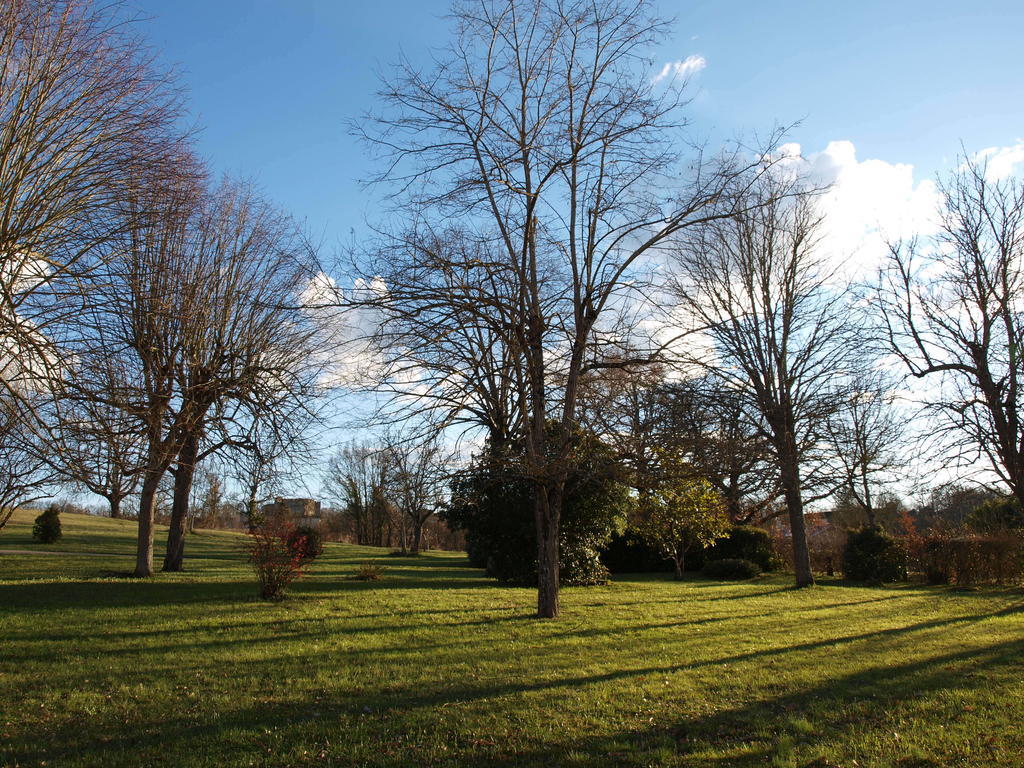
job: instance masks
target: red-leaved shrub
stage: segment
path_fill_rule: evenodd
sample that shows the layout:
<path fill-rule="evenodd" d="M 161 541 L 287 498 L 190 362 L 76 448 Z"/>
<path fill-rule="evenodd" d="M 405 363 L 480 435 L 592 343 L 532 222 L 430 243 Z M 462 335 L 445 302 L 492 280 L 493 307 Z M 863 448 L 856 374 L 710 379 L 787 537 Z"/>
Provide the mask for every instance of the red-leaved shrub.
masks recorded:
<path fill-rule="evenodd" d="M 297 532 L 295 526 L 286 522 L 268 520 L 250 531 L 246 547 L 249 562 L 253 565 L 259 584 L 261 598 L 271 600 L 282 600 L 288 585 L 303 574 L 304 567 L 309 561 L 305 556 L 303 534 Z"/>

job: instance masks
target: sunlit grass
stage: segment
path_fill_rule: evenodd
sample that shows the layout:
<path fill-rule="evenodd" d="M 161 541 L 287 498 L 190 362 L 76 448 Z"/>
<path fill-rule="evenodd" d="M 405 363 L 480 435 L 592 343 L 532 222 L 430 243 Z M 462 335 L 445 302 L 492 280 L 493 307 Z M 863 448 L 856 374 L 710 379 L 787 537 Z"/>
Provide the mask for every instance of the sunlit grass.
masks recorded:
<path fill-rule="evenodd" d="M 0 765 L 97 766 L 481 765 L 878 766 L 1019 766 L 1024 749 L 1024 594 L 1015 589 L 966 592 L 909 586 L 873 590 L 834 582 L 795 592 L 783 576 L 736 584 L 637 577 L 617 580 L 610 587 L 564 590 L 562 620 L 533 620 L 534 592 L 498 586 L 455 554 L 432 552 L 418 558 L 389 558 L 384 550 L 330 544 L 308 577 L 280 604 L 261 603 L 235 534 L 202 531 L 187 542 L 187 572 L 138 581 L 112 575 L 132 569 L 134 546 L 132 523 L 64 515 L 65 539 L 47 547 L 31 542 L 30 515 L 20 514 L 0 535 L 0 549 L 109 552 L 103 558 L 78 555 L 0 555 Z M 350 577 L 366 561 L 386 567 L 381 581 L 363 583 Z"/>

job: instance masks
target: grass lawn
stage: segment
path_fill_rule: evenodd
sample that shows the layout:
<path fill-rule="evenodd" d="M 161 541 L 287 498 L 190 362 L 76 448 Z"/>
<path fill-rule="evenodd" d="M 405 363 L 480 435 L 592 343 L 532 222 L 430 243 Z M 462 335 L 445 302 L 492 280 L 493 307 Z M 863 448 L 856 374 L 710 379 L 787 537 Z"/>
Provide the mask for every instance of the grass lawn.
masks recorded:
<path fill-rule="evenodd" d="M 0 766 L 373 766 L 512 765 L 565 766 L 1024 766 L 1024 594 L 1020 589 L 955 590 L 908 586 L 864 589 L 829 580 L 810 590 L 793 591 L 784 575 L 740 584 L 627 576 L 606 587 L 564 590 L 561 620 L 533 620 L 534 591 L 498 586 L 453 553 L 431 553 L 416 559 L 389 558 L 383 550 L 333 544 L 282 604 L 261 603 L 235 534 L 203 531 L 187 540 L 187 572 L 140 581 L 110 575 L 133 567 L 133 523 L 64 515 L 65 539 L 48 547 L 31 542 L 31 515 L 20 512 L 0 534 L 0 548 L 105 552 L 110 556 L 0 555 Z M 349 574 L 365 560 L 388 568 L 380 583 L 353 582 Z"/>

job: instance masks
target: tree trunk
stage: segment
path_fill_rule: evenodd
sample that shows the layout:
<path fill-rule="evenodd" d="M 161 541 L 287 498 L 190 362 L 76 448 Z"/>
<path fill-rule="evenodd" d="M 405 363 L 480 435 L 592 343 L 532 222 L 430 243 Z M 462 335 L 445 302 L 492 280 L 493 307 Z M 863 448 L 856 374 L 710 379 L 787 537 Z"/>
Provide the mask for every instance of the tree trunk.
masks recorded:
<path fill-rule="evenodd" d="M 183 570 L 184 547 L 191 491 L 199 445 L 199 436 L 190 436 L 184 442 L 179 458 L 174 484 L 171 520 L 168 533 L 167 545 L 162 570 L 166 572 L 179 572 Z"/>
<path fill-rule="evenodd" d="M 790 453 L 781 457 L 781 478 L 790 524 L 796 587 L 800 588 L 814 585 L 814 580 L 810 565 L 809 552 L 806 534 L 798 465 L 794 453 Z"/>
<path fill-rule="evenodd" d="M 413 540 L 411 552 L 414 555 L 419 555 L 423 528 L 425 521 L 417 518 L 414 525 L 413 536 Z"/>
<path fill-rule="evenodd" d="M 163 472 L 151 467 L 147 469 L 143 482 L 140 497 L 138 525 L 137 559 L 134 577 L 149 577 L 153 575 L 153 553 L 155 512 L 154 501 Z"/>
<path fill-rule="evenodd" d="M 537 489 L 535 504 L 535 518 L 538 546 L 538 618 L 557 618 L 560 612 L 559 589 L 559 545 L 558 538 L 561 497 L 560 487 L 552 488 L 541 485 Z"/>
<path fill-rule="evenodd" d="M 121 508 L 121 504 L 124 497 L 118 496 L 111 496 L 107 498 L 110 508 L 110 517 L 113 519 L 122 519 Z"/>
<path fill-rule="evenodd" d="M 677 549 L 674 555 L 673 560 L 675 567 L 675 580 L 681 580 L 684 578 L 685 562 L 685 549 Z"/>
<path fill-rule="evenodd" d="M 247 518 L 248 516 L 247 525 L 250 534 L 259 526 L 259 517 L 258 502 L 255 495 L 250 495 L 247 504 Z"/>

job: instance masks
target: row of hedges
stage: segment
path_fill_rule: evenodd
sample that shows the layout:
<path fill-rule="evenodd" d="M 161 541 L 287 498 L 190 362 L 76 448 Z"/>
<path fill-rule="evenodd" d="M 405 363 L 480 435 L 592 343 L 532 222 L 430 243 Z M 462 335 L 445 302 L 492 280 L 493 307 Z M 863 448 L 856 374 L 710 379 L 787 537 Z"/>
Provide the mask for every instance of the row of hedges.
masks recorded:
<path fill-rule="evenodd" d="M 947 584 L 968 585 L 1019 581 L 1024 573 L 1024 548 L 1020 534 L 1007 531 L 986 534 L 957 532 L 947 533 L 933 533 L 923 537 L 904 538 L 892 537 L 876 527 L 849 532 L 843 554 L 843 574 L 846 579 L 878 584 L 906 580 L 910 571 L 921 572 L 929 584 Z"/>
<path fill-rule="evenodd" d="M 928 583 L 967 585 L 990 583 L 1003 583 L 1019 581 L 1024 570 L 1024 553 L 1020 536 L 1009 532 L 992 534 L 940 535 L 929 536 L 922 539 L 919 546 L 918 564 Z"/>
<path fill-rule="evenodd" d="M 771 538 L 765 530 L 751 526 L 736 525 L 731 527 L 727 536 L 706 549 L 696 548 L 686 553 L 687 570 L 701 571 L 708 563 L 725 560 L 743 560 L 752 564 L 761 571 L 772 571 L 779 567 Z M 601 561 L 612 574 L 633 573 L 661 573 L 673 571 L 673 562 L 651 546 L 633 529 L 627 528 L 623 533 L 612 537 L 609 543 L 601 552 Z"/>

